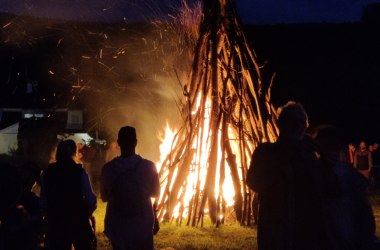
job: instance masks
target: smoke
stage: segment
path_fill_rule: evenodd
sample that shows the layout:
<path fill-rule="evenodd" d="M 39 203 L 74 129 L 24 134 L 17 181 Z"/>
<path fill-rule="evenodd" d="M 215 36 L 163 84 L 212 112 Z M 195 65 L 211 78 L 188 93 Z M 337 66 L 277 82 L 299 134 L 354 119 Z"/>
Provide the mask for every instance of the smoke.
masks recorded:
<path fill-rule="evenodd" d="M 194 34 L 200 18 L 200 4 L 195 15 L 188 4 L 185 9 L 178 9 L 179 4 L 164 8 L 179 12 L 181 16 L 173 15 L 165 21 L 157 19 L 151 22 L 131 23 L 126 22 L 112 23 L 94 23 L 56 20 L 18 16 L 4 22 L 2 33 L 5 38 L 5 51 L 11 51 L 1 59 L 13 67 L 12 72 L 5 72 L 10 84 L 26 84 L 31 81 L 36 81 L 36 91 L 31 95 L 39 94 L 31 105 L 60 108 L 79 109 L 84 110 L 85 130 L 94 136 L 97 132 L 102 139 L 115 139 L 120 126 L 130 125 L 136 127 L 138 140 L 137 152 L 154 161 L 159 160 L 159 135 L 163 133 L 167 123 L 176 128 L 182 122 L 180 113 L 183 87 L 186 82 L 191 63 L 191 53 L 197 34 Z M 41 8 L 55 17 L 70 18 L 68 8 L 80 8 L 79 4 L 84 5 L 85 1 L 75 1 L 71 7 L 64 1 L 25 1 L 31 13 Z M 148 1 L 140 2 L 127 1 L 138 8 L 149 5 L 153 12 L 152 16 L 157 16 L 164 11 L 156 2 L 150 6 Z M 96 1 L 86 7 L 93 14 L 99 13 L 89 9 L 98 4 L 107 4 L 114 7 L 105 10 L 109 11 L 125 1 Z M 186 14 L 193 15 L 190 23 L 185 24 Z M 11 93 L 15 96 L 21 93 L 21 87 Z M 87 11 L 78 12 L 84 17 Z M 102 17 L 108 17 L 103 12 Z"/>
<path fill-rule="evenodd" d="M 177 123 L 181 116 L 175 102 L 177 93 L 173 81 L 168 77 L 158 77 L 156 80 L 143 82 L 137 80 L 133 82 L 129 82 L 129 88 L 121 95 L 116 93 L 117 89 L 110 91 L 109 95 L 119 96 L 113 100 L 106 98 L 109 103 L 109 109 L 104 112 L 102 119 L 98 121 L 101 128 L 106 131 L 110 138 L 115 138 L 119 128 L 126 125 L 134 126 L 136 128 L 138 140 L 137 152 L 150 159 L 156 161 L 160 158 L 158 148 L 160 143 L 159 136 L 165 128 L 167 122 L 173 125 Z M 86 103 L 92 110 L 92 114 L 101 109 L 105 106 L 97 102 L 97 99 L 90 96 Z"/>

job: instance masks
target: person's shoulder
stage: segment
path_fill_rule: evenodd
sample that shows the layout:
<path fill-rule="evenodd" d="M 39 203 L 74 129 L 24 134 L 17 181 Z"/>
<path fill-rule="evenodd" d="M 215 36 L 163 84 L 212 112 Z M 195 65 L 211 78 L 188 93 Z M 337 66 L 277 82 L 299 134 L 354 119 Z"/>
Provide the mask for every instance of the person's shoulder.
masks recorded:
<path fill-rule="evenodd" d="M 258 150 L 273 148 L 275 145 L 275 143 L 267 142 L 262 142 L 264 143 L 260 143 L 257 147 L 256 149 L 260 149 Z"/>
<path fill-rule="evenodd" d="M 115 160 L 111 160 L 111 161 L 105 163 L 102 168 L 101 171 L 102 175 L 106 175 L 110 174 L 114 164 L 113 161 Z"/>
<path fill-rule="evenodd" d="M 335 171 L 339 178 L 343 178 L 345 182 L 356 189 L 358 188 L 363 190 L 367 188 L 368 184 L 369 184 L 367 178 L 365 177 L 361 174 L 352 166 L 346 163 L 342 162 L 338 162 L 335 167 Z"/>
<path fill-rule="evenodd" d="M 103 169 L 107 169 L 110 168 L 115 165 L 118 158 L 119 157 L 116 157 L 111 160 L 107 162 L 103 165 Z"/>
<path fill-rule="evenodd" d="M 80 164 L 75 163 L 74 165 L 73 163 L 74 168 L 78 171 L 83 171 L 84 169 L 83 170 L 83 166 L 84 165 Z"/>
<path fill-rule="evenodd" d="M 141 158 L 140 165 L 141 165 L 151 168 L 155 168 L 155 163 L 150 160 L 143 158 Z"/>
<path fill-rule="evenodd" d="M 53 163 L 50 163 L 46 169 L 47 170 L 49 170 L 56 167 L 57 163 L 55 162 L 51 162 Z"/>
<path fill-rule="evenodd" d="M 54 172 L 56 168 L 57 163 L 55 162 L 51 163 L 50 163 L 44 171 L 43 169 L 43 174 L 45 175 L 51 172 Z"/>
<path fill-rule="evenodd" d="M 275 146 L 273 143 L 265 142 L 260 144 L 255 148 L 255 149 L 252 157 L 258 161 L 265 161 L 265 159 L 266 159 L 275 152 Z"/>
<path fill-rule="evenodd" d="M 269 151 L 271 151 L 275 149 L 276 145 L 275 143 L 265 142 L 260 144 L 256 147 L 255 152 L 258 153 L 263 153 Z"/>
<path fill-rule="evenodd" d="M 73 162 L 69 165 L 71 165 L 71 169 L 73 170 L 70 170 L 77 174 L 82 174 L 86 172 L 84 170 L 82 164 L 78 164 L 78 163 Z"/>
<path fill-rule="evenodd" d="M 142 171 L 151 172 L 155 172 L 157 171 L 155 163 L 150 160 L 143 158 L 141 158 L 141 159 L 138 165 L 139 165 L 140 169 L 144 170 Z"/>

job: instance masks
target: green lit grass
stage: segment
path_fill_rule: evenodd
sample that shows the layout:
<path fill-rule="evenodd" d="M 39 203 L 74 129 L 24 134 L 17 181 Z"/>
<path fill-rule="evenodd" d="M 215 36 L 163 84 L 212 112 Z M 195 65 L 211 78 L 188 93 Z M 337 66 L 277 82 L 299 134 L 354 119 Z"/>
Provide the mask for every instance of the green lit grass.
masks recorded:
<path fill-rule="evenodd" d="M 216 228 L 206 221 L 203 227 L 192 228 L 184 225 L 180 226 L 168 223 L 165 224 L 161 223 L 159 232 L 154 239 L 156 249 L 177 250 L 224 250 L 231 249 L 241 250 L 246 249 L 253 250 L 257 249 L 256 240 L 256 228 L 244 227 L 239 226 L 238 224 L 226 225 Z M 98 208 L 95 213 L 97 221 L 98 250 L 110 250 L 112 249 L 108 240 L 103 234 L 105 209 L 105 204 L 99 200 L 98 204 Z M 370 200 L 372 204 L 377 227 L 377 236 L 380 237 L 380 193 L 371 195 Z"/>
<path fill-rule="evenodd" d="M 256 249 L 256 228 L 242 227 L 237 224 L 229 225 L 224 225 L 218 228 L 216 228 L 206 221 L 203 227 L 192 228 L 184 225 L 178 226 L 173 223 L 161 223 L 160 230 L 154 239 L 156 249 L 172 249 L 181 250 L 185 249 L 194 250 L 207 250 L 230 250 L 234 249 L 239 250 L 247 249 L 252 250 Z M 99 200 L 97 210 L 95 211 L 98 246 L 98 250 L 110 250 L 112 249 L 108 240 L 103 233 L 104 226 L 105 204 Z"/>
<path fill-rule="evenodd" d="M 255 241 L 256 230 L 248 227 L 242 227 L 236 224 L 227 226 L 222 226 L 218 228 L 208 225 L 201 228 L 195 228 L 184 226 L 178 226 L 171 224 L 163 224 L 159 233 L 155 238 L 155 247 L 158 249 L 164 249 L 170 247 L 177 249 L 251 249 L 256 249 L 256 239 Z"/>
<path fill-rule="evenodd" d="M 375 217 L 376 225 L 376 235 L 379 239 L 380 237 L 380 193 L 378 190 L 376 193 L 370 196 L 370 201 L 372 205 L 374 217 Z"/>

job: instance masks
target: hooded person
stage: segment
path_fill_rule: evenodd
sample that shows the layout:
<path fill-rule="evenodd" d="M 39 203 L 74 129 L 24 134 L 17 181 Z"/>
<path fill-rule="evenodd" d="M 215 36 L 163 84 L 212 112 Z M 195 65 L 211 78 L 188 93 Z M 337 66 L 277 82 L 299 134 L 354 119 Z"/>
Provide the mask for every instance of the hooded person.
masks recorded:
<path fill-rule="evenodd" d="M 141 157 L 134 152 L 137 144 L 136 131 L 134 127 L 126 126 L 119 130 L 117 141 L 120 147 L 121 155 L 115 158 L 103 166 L 101 176 L 100 190 L 102 200 L 107 202 L 105 221 L 105 233 L 110 240 L 114 250 L 139 249 L 153 249 L 153 227 L 155 221 L 151 198 L 158 197 L 160 192 L 159 177 L 154 163 Z"/>

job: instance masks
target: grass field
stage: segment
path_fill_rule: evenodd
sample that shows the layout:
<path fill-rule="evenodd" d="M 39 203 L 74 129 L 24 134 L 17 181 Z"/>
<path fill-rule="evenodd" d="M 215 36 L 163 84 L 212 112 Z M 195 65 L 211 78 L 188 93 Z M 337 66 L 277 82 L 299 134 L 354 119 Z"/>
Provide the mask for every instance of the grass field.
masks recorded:
<path fill-rule="evenodd" d="M 159 233 L 155 237 L 155 249 L 178 250 L 233 250 L 231 249 L 240 250 L 246 249 L 253 250 L 257 249 L 256 240 L 256 228 L 246 227 L 242 227 L 237 224 L 228 225 L 224 225 L 218 228 L 206 222 L 203 228 L 195 228 L 184 226 L 178 226 L 174 224 L 161 224 Z M 98 250 L 110 250 L 112 249 L 108 240 L 103 233 L 104 223 L 103 223 L 105 212 L 105 203 L 99 201 L 98 208 L 95 213 L 97 221 Z M 380 237 L 380 194 L 374 194 L 370 198 L 373 208 L 377 226 L 377 236 Z"/>
<path fill-rule="evenodd" d="M 160 224 L 160 230 L 154 239 L 156 249 L 172 249 L 181 250 L 186 249 L 193 250 L 197 249 L 198 250 L 204 249 L 205 250 L 224 250 L 231 249 L 239 250 L 244 249 L 251 250 L 256 249 L 256 228 L 244 227 L 239 226 L 238 224 L 226 225 L 217 228 L 206 221 L 203 227 L 194 228 L 183 225 L 182 226 L 178 226 L 173 223 Z M 103 235 L 105 210 L 106 205 L 99 200 L 97 210 L 95 211 L 97 236 L 98 242 L 98 250 L 110 250 L 112 249 L 108 240 L 104 234 Z"/>

